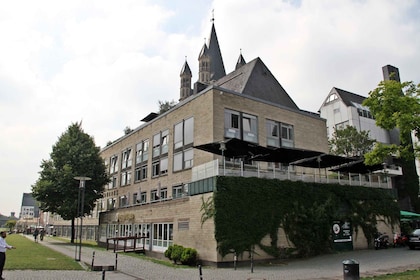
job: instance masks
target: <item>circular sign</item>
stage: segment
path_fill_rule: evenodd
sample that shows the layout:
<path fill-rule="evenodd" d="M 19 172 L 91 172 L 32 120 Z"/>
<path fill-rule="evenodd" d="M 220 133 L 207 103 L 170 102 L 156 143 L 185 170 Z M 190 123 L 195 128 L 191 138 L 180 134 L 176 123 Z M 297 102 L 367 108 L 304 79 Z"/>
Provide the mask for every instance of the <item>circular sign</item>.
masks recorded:
<path fill-rule="evenodd" d="M 337 234 L 340 232 L 340 225 L 338 224 L 334 224 L 333 227 L 333 231 L 336 235 Z"/>

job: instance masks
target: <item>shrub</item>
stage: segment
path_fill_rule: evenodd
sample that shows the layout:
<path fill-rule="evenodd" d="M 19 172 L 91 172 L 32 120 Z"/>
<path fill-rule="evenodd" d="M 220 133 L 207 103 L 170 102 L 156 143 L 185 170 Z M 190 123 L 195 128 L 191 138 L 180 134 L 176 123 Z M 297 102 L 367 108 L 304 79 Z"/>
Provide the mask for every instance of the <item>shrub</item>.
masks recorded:
<path fill-rule="evenodd" d="M 193 266 L 196 265 L 197 261 L 197 250 L 196 250 L 192 248 L 185 248 L 182 253 L 181 258 L 181 263 L 187 265 Z"/>
<path fill-rule="evenodd" d="M 165 257 L 166 257 L 171 260 L 176 264 L 177 262 L 181 262 L 182 264 L 189 265 L 195 265 L 197 262 L 197 252 L 195 249 L 189 248 L 185 248 L 181 245 L 173 244 L 174 245 L 170 245 L 164 253 Z"/>

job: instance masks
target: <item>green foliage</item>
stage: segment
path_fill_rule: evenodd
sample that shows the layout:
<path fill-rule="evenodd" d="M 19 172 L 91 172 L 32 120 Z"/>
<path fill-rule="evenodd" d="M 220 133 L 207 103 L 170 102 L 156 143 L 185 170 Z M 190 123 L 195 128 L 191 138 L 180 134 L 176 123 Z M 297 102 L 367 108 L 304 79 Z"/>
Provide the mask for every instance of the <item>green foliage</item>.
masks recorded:
<path fill-rule="evenodd" d="M 11 231 L 15 228 L 17 221 L 15 220 L 8 220 L 5 224 L 5 225 L 9 230 L 10 231 Z"/>
<path fill-rule="evenodd" d="M 7 236 L 7 243 L 17 248 L 16 250 L 7 250 L 7 260 L 5 266 L 5 270 L 79 270 L 85 270 L 82 266 L 72 258 L 39 243 L 35 243 L 32 238 L 30 239 L 20 234 L 12 234 Z"/>
<path fill-rule="evenodd" d="M 194 266 L 196 265 L 197 261 L 197 250 L 196 250 L 192 248 L 185 248 L 182 253 L 181 258 L 181 263 L 185 265 Z"/>
<path fill-rule="evenodd" d="M 214 207 L 214 203 L 213 196 L 208 197 L 206 201 L 204 201 L 204 197 L 202 195 L 202 205 L 200 209 L 200 212 L 202 212 L 201 220 L 201 224 L 202 224 L 206 221 L 214 217 L 214 212 L 215 214 Z"/>
<path fill-rule="evenodd" d="M 387 130 L 399 128 L 401 145 L 396 145 L 386 150 L 384 145 L 379 145 L 375 146 L 374 151 L 366 155 L 367 162 L 378 163 L 384 162 L 387 157 L 392 155 L 408 159 L 413 158 L 414 154 L 410 135 L 413 131 L 417 138 L 420 136 L 420 104 L 419 100 L 420 92 L 420 85 L 414 85 L 413 82 L 404 82 L 402 83 L 392 80 L 380 82 L 377 88 L 369 93 L 369 97 L 362 104 L 368 106 L 376 121 L 376 125 Z M 382 154 L 383 158 L 377 156 Z"/>
<path fill-rule="evenodd" d="M 160 101 L 159 99 L 158 103 L 159 107 L 159 114 L 161 114 L 167 111 L 168 111 L 176 105 L 176 102 L 173 100 L 169 102 L 170 101 Z"/>
<path fill-rule="evenodd" d="M 350 126 L 346 126 L 345 128 L 336 130 L 334 132 L 332 139 L 329 140 L 329 148 L 331 153 L 336 155 L 340 155 L 350 157 L 359 157 L 370 151 L 375 141 L 369 138 L 369 131 L 357 131 L 356 127 Z"/>
<path fill-rule="evenodd" d="M 174 245 L 170 245 L 164 253 L 165 257 L 166 257 L 171 260 L 175 263 L 180 262 L 185 265 L 195 265 L 197 261 L 197 255 L 198 255 L 196 250 L 192 248 L 185 248 L 181 245 L 173 244 Z"/>
<path fill-rule="evenodd" d="M 84 194 L 84 214 L 88 214 L 92 211 L 96 201 L 101 195 L 103 188 L 109 181 L 104 162 L 100 155 L 100 148 L 96 147 L 93 138 L 81 130 L 81 124 L 72 124 L 68 128 L 60 137 L 53 147 L 50 156 L 50 160 L 42 160 L 40 175 L 36 183 L 32 188 L 32 192 L 35 199 L 40 203 L 40 207 L 43 211 L 47 211 L 61 215 L 65 220 L 72 220 L 78 216 L 77 209 L 77 204 L 79 192 L 79 181 L 75 180 L 74 177 L 81 176 L 86 176 L 92 179 L 86 182 Z"/>
<path fill-rule="evenodd" d="M 413 132 L 417 138 L 420 136 L 420 85 L 416 85 L 412 82 L 405 82 L 401 83 L 393 80 L 389 80 L 380 82 L 377 88 L 370 93 L 368 98 L 364 101 L 363 105 L 368 106 L 379 127 L 389 130 L 396 128 L 400 131 L 400 144 L 387 146 L 379 144 L 374 147 L 373 151 L 365 155 L 365 162 L 368 164 L 373 164 L 385 162 L 388 157 L 393 156 L 400 159 L 399 163 L 403 171 L 403 176 L 397 179 L 399 201 L 409 201 L 408 205 L 404 206 L 409 209 L 413 208 L 418 211 L 420 208 L 420 202 L 418 198 L 419 189 L 418 180 L 418 175 L 416 174 L 414 158 L 419 156 L 419 152 L 418 145 L 414 150 L 411 135 Z"/>
<path fill-rule="evenodd" d="M 279 256 L 282 250 L 277 243 L 277 229 L 282 227 L 288 238 L 293 244 L 299 256 L 310 256 L 319 254 L 331 249 L 330 239 L 332 222 L 336 220 L 350 220 L 354 228 L 361 227 L 368 240 L 372 239 L 376 229 L 377 218 L 381 216 L 391 224 L 396 224 L 399 217 L 399 209 L 390 192 L 383 189 L 366 188 L 359 186 L 347 186 L 286 181 L 274 179 L 247 178 L 241 177 L 218 177 L 217 184 L 217 190 L 214 194 L 215 221 L 215 236 L 220 254 L 224 256 L 230 253 L 242 254 L 250 251 L 253 246 L 261 244 L 261 240 L 267 235 L 271 237 L 270 248 L 263 246 L 259 246 L 272 256 Z"/>

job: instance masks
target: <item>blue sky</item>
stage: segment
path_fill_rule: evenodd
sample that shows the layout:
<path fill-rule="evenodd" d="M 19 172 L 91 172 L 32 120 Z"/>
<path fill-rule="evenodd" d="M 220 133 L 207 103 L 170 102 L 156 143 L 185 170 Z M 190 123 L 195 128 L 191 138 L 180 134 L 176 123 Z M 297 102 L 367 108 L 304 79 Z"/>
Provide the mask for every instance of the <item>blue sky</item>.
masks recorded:
<path fill-rule="evenodd" d="M 399 67 L 402 80 L 420 83 L 419 71 L 420 59 L 420 3 L 415 0 L 319 0 L 285 1 L 257 0 L 172 1 L 110 0 L 57 1 L 53 0 L 0 1 L 0 130 L 0 156 L 6 161 L 0 172 L 2 191 L 0 199 L 0 213 L 7 215 L 13 211 L 19 215 L 22 193 L 30 191 L 37 178 L 41 161 L 48 158 L 52 146 L 71 123 L 82 121 L 85 132 L 93 136 L 97 145 L 101 146 L 121 136 L 125 127 L 135 128 L 141 124 L 139 120 L 151 112 L 157 110 L 159 100 L 179 100 L 179 73 L 186 57 L 193 73 L 193 81 L 197 80 L 197 58 L 205 38 L 209 37 L 213 8 L 216 29 L 227 73 L 233 70 L 241 49 L 246 61 L 260 57 L 300 108 L 316 112 L 333 86 L 365 96 L 382 80 L 382 66 L 389 64 Z"/>

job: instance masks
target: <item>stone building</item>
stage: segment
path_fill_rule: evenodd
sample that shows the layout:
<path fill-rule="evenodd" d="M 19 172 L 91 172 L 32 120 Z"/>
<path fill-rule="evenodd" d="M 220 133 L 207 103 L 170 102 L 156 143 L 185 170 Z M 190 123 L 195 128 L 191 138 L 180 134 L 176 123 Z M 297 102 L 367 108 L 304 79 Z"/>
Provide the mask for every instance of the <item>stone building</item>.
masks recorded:
<path fill-rule="evenodd" d="M 161 114 L 151 113 L 143 119 L 143 124 L 105 147 L 101 152 L 111 176 L 111 183 L 105 187 L 104 196 L 97 206 L 101 213 L 99 219 L 99 241 L 105 243 L 109 237 L 144 236 L 142 240 L 148 252 L 153 255 L 161 255 L 171 243 L 193 248 L 198 251 L 201 260 L 208 263 L 218 263 L 223 261 L 217 250 L 217 243 L 214 236 L 214 224 L 210 222 L 201 223 L 201 208 L 203 201 L 213 194 L 215 176 L 259 176 L 264 177 L 293 176 L 299 168 L 278 163 L 256 162 L 252 160 L 260 155 L 252 154 L 253 149 L 242 148 L 248 157 L 236 157 L 230 152 L 240 146 L 225 146 L 232 139 L 241 140 L 239 144 L 265 148 L 285 148 L 302 151 L 315 151 L 319 154 L 328 152 L 326 122 L 317 114 L 300 110 L 260 58 L 246 62 L 241 53 L 238 59 L 235 70 L 226 75 L 215 28 L 213 23 L 208 44 L 204 44 L 198 57 L 199 67 L 198 79 L 193 85 L 191 70 L 186 60 L 180 74 L 179 102 L 176 106 Z M 215 154 L 201 149 L 205 145 L 216 148 Z M 301 168 L 302 174 L 310 175 L 312 171 Z"/>

